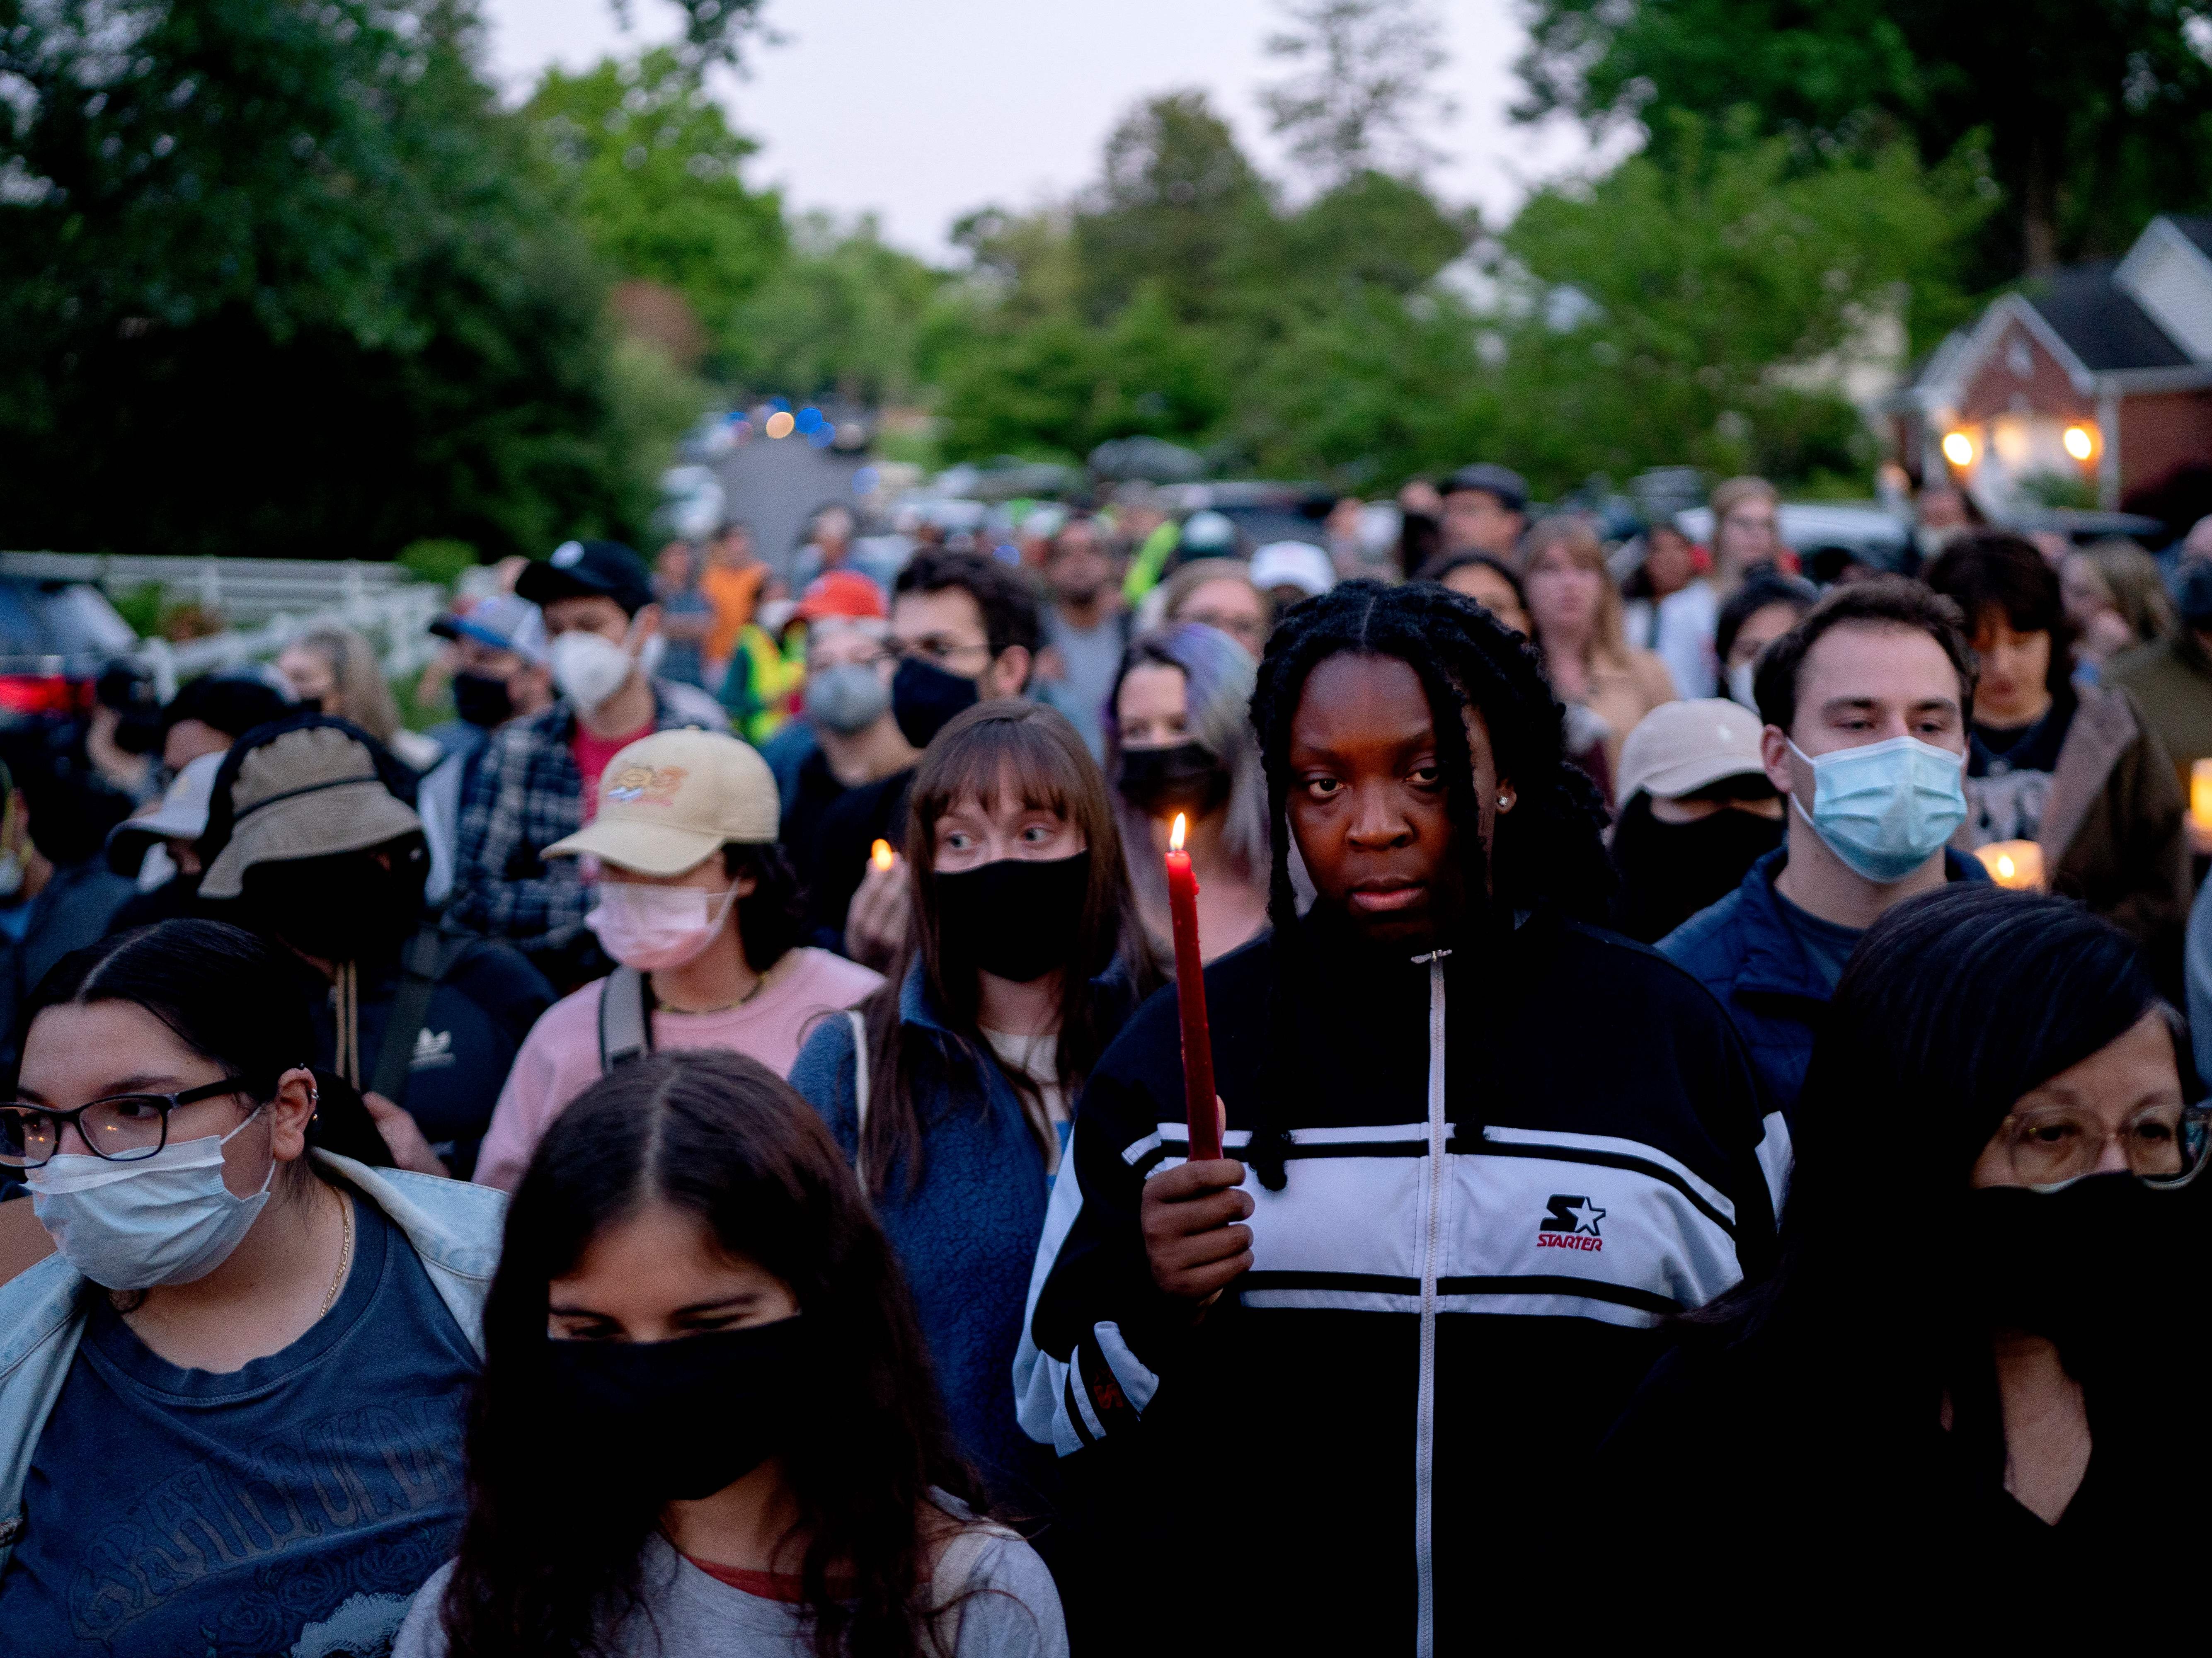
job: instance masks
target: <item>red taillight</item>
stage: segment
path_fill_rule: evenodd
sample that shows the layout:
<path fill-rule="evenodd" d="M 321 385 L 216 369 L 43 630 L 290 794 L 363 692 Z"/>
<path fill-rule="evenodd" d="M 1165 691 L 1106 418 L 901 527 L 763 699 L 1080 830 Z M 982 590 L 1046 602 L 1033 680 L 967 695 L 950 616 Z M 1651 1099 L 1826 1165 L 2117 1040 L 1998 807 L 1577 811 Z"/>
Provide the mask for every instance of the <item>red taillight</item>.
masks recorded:
<path fill-rule="evenodd" d="M 89 711 L 95 694 L 94 683 L 57 675 L 0 674 L 0 713 L 21 716 L 82 714 Z"/>

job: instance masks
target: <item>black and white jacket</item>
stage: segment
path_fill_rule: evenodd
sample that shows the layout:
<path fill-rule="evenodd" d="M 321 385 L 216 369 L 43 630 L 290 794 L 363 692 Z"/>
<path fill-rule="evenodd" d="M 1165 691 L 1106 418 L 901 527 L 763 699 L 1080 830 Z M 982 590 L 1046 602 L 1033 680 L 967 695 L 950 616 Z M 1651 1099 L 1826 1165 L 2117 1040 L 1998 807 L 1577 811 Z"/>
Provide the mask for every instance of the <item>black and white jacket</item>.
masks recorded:
<path fill-rule="evenodd" d="M 1147 1512 L 1126 1529 L 1197 1560 L 1218 1594 L 1177 1602 L 1191 1575 L 1151 1570 L 1164 1619 L 1202 1644 L 1296 1642 L 1285 1650 L 1431 1650 L 1463 1643 L 1480 1620 L 1579 1574 L 1660 1517 L 1589 1512 L 1584 1462 L 1660 1348 L 1659 1320 L 1710 1301 L 1771 1257 L 1788 1139 L 1779 1116 L 1762 1121 L 1752 1072 L 1727 1016 L 1701 985 L 1653 952 L 1613 935 L 1544 913 L 1441 956 L 1377 957 L 1311 917 L 1291 981 L 1276 985 L 1280 953 L 1266 937 L 1206 969 L 1216 1068 L 1235 1157 L 1263 1121 L 1288 1133 L 1283 1190 L 1269 1192 L 1248 1168 L 1255 1263 L 1195 1327 L 1152 1286 L 1138 1226 L 1142 1181 L 1185 1155 L 1179 1028 L 1172 988 L 1141 1008 L 1091 1074 L 1048 1213 L 1014 1379 L 1024 1429 L 1070 1456 L 1102 1445 L 1143 1446 Z"/>

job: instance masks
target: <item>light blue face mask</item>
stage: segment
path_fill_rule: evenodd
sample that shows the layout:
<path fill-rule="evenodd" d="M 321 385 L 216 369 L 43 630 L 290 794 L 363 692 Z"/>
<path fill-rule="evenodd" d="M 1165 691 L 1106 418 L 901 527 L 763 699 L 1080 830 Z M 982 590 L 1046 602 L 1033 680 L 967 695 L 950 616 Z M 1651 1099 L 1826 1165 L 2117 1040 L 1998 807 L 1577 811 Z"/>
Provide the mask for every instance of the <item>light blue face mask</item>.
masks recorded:
<path fill-rule="evenodd" d="M 215 1270 L 234 1250 L 268 1201 L 275 1161 L 260 1190 L 241 1199 L 223 1184 L 223 1145 L 246 1126 L 242 1122 L 228 1134 L 171 1144 L 150 1157 L 120 1163 L 85 1154 L 60 1154 L 27 1173 L 37 1218 L 54 1239 L 58 1252 L 85 1278 L 109 1291 L 134 1291 L 193 1281 Z"/>
<path fill-rule="evenodd" d="M 1814 796 L 1811 811 L 1793 793 L 1796 809 L 1843 862 L 1869 881 L 1887 885 L 1916 872 L 1944 846 L 1967 815 L 1961 756 L 1905 735 L 1881 742 L 1808 756 L 1792 742 L 1790 749 L 1814 770 Z"/>

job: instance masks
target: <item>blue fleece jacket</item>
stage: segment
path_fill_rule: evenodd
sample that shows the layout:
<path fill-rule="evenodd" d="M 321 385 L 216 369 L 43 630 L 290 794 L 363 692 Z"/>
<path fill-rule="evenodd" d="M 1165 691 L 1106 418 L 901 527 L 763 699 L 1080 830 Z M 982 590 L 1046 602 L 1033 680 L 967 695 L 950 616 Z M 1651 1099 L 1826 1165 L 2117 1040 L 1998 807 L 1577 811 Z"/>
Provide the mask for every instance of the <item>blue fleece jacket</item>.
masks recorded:
<path fill-rule="evenodd" d="M 1658 943 L 1657 950 L 1700 980 L 1726 1006 L 1750 1054 L 1770 1110 L 1781 1108 L 1795 1131 L 1795 1113 L 1816 1037 L 1831 993 L 1784 914 L 1774 884 L 1787 860 L 1786 844 L 1755 860 L 1735 890 L 1692 917 Z M 1989 878 L 1978 860 L 1946 847 L 1946 876 L 1952 881 Z"/>
<path fill-rule="evenodd" d="M 1023 1507 L 1049 1501 L 1053 1458 L 1029 1440 L 1017 1424 L 1012 1370 L 1049 1192 L 1044 1155 L 1019 1100 L 988 1046 L 965 1050 L 933 1003 L 917 962 L 901 987 L 903 1037 L 921 1055 L 913 1079 L 926 1150 L 921 1183 L 909 1193 L 902 1169 L 891 1169 L 878 1214 L 904 1267 L 958 1445 L 997 1497 Z M 823 1021 L 811 1035 L 791 1069 L 789 1081 L 820 1113 L 850 1157 L 858 1145 L 852 1021 L 842 1017 Z"/>

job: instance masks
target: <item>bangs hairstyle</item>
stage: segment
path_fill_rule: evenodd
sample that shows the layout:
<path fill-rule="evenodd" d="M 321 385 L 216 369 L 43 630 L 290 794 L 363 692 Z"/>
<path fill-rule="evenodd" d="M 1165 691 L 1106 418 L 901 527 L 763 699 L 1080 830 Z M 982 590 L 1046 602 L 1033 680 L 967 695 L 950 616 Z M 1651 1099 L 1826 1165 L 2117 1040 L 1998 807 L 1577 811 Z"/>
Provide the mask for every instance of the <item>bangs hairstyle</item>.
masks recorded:
<path fill-rule="evenodd" d="M 2051 639 L 2045 689 L 2057 697 L 2069 684 L 2075 631 L 2065 611 L 2058 574 L 2032 544 L 2002 530 L 1980 530 L 1960 536 L 1945 546 L 1923 574 L 1929 586 L 1960 607 L 1970 640 L 1996 618 L 2017 634 L 2042 633 Z"/>
<path fill-rule="evenodd" d="M 1180 671 L 1186 686 L 1185 729 L 1188 738 L 1224 765 L 1231 780 L 1222 839 L 1223 849 L 1241 879 L 1260 880 L 1268 860 L 1266 785 L 1249 715 L 1257 667 L 1249 653 L 1230 635 L 1202 624 L 1183 623 L 1139 636 L 1125 653 L 1104 711 L 1107 780 L 1117 777 L 1122 752 L 1117 705 L 1123 683 L 1133 670 L 1149 664 Z M 1164 910 L 1169 903 L 1164 862 L 1154 854 L 1149 819 L 1115 789 L 1112 797 L 1134 890 L 1151 906 Z"/>
<path fill-rule="evenodd" d="M 599 1456 L 548 1454 L 596 1433 L 616 1456 L 624 1432 L 680 1433 L 680 1423 L 576 1423 L 546 1409 L 549 1286 L 574 1270 L 596 1237 L 659 1203 L 694 1218 L 723 1255 L 751 1260 L 788 1287 L 799 1307 L 813 1357 L 812 1419 L 817 1429 L 778 1451 L 796 1504 L 795 1527 L 780 1543 L 773 1568 L 801 1579 L 805 1633 L 816 1655 L 919 1655 L 932 1618 L 921 1522 L 935 1486 L 982 1510 L 977 1485 L 954 1451 L 915 1314 L 890 1246 L 823 1121 L 788 1085 L 757 1060 L 728 1051 L 699 1050 L 651 1055 L 599 1078 L 552 1122 L 515 1193 L 484 1317 L 485 1364 L 471 1406 L 467 1446 L 471 1507 L 441 1612 L 453 1658 L 538 1658 L 615 1652 L 623 1622 L 641 1608 L 641 1553 L 659 1525 L 659 1504 L 641 1503 L 592 1474 Z"/>
<path fill-rule="evenodd" d="M 1600 579 L 1597 611 L 1591 634 L 1590 659 L 1617 666 L 1628 659 L 1622 597 L 1607 563 L 1603 546 L 1592 520 L 1580 513 L 1559 513 L 1540 519 L 1524 534 L 1516 552 L 1525 610 L 1529 608 L 1525 594 L 1538 563 L 1557 551 L 1571 567 L 1594 572 Z M 1530 609 L 1530 620 L 1541 649 L 1541 626 Z"/>
<path fill-rule="evenodd" d="M 2165 1014 L 2185 1098 L 2202 1096 L 2184 1020 L 2163 1002 L 2134 939 L 2070 900 L 1961 881 L 1896 905 L 1869 927 L 1846 966 L 1817 1039 L 1794 1125 L 1796 1144 L 1776 1272 L 1768 1280 L 1739 1289 L 1687 1321 L 1787 1338 L 1838 1357 L 1864 1341 L 1869 1309 L 1878 1304 L 1899 1345 L 1891 1355 L 1924 1368 L 1942 1363 L 1941 1332 L 1952 1317 L 1941 1277 L 1928 1271 L 1929 1240 L 1955 1216 L 1979 1152 L 2022 1097 L 2107 1046 L 2154 1011 Z M 1880 1178 L 1869 1178 L 1869 1131 L 1886 1135 Z"/>
<path fill-rule="evenodd" d="M 1577 919 L 1604 923 L 1614 879 L 1601 836 L 1609 817 L 1594 784 L 1565 756 L 1563 715 L 1530 648 L 1475 600 L 1425 581 L 1393 586 L 1358 578 L 1292 609 L 1272 638 L 1260 671 L 1252 714 L 1266 772 L 1272 847 L 1268 908 L 1278 963 L 1270 1007 L 1269 1069 L 1279 1074 L 1300 1050 L 1292 1000 L 1283 987 L 1303 981 L 1308 971 L 1290 865 L 1291 840 L 1285 802 L 1294 779 L 1289 759 L 1291 731 L 1308 678 L 1321 662 L 1339 654 L 1393 658 L 1407 664 L 1419 678 L 1430 710 L 1464 890 L 1478 905 L 1487 884 L 1492 915 L 1548 906 Z M 1454 739 L 1469 708 L 1481 714 L 1500 778 L 1511 780 L 1517 795 L 1515 807 L 1495 819 L 1492 854 L 1485 866 L 1470 743 Z M 1282 1189 L 1285 1137 L 1272 1102 L 1297 1096 L 1296 1079 L 1276 1073 L 1264 1096 L 1249 1154 L 1265 1187 Z"/>
<path fill-rule="evenodd" d="M 1162 976 L 1133 902 L 1116 819 L 1103 778 L 1075 728 L 1056 710 L 1024 700 L 1000 698 L 968 708 L 949 723 L 924 751 L 909 797 L 906 843 L 912 919 L 908 942 L 882 986 L 865 1003 L 872 1106 L 866 1131 L 865 1164 L 877 1195 L 889 1191 L 895 1165 L 910 1192 L 919 1184 L 924 1161 L 923 1134 L 913 1096 L 915 1042 L 899 1013 L 903 983 L 918 958 L 928 993 L 954 1040 L 941 1060 L 949 1066 L 978 1067 L 986 1045 L 978 1026 L 978 965 L 948 949 L 937 919 L 936 833 L 939 822 L 958 804 L 973 799 L 990 811 L 1005 799 L 1060 817 L 1081 832 L 1090 855 L 1088 883 L 1080 920 L 1070 934 L 1063 962 L 1057 1069 L 1066 1097 L 1073 1101 L 1109 1035 L 1108 1002 L 1092 981 L 1118 965 L 1139 999 L 1158 986 Z M 1034 1104 L 1036 1087 L 1025 1076 L 1010 1072 L 1007 1082 Z"/>

